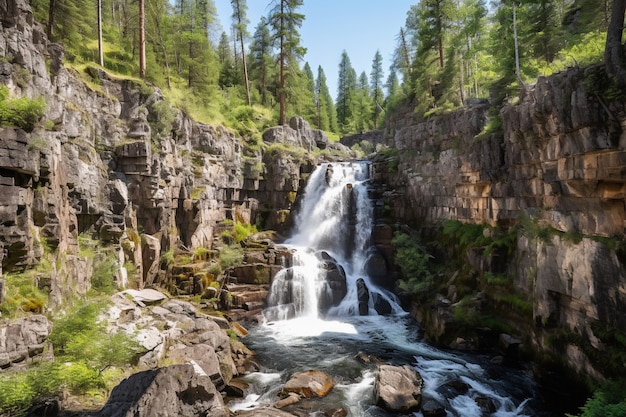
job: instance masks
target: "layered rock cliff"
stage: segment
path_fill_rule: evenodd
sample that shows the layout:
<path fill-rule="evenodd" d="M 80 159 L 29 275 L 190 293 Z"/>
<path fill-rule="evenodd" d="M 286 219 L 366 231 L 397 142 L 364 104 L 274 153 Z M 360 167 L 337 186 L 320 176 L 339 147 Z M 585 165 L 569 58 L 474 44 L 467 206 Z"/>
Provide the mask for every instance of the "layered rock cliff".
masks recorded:
<path fill-rule="evenodd" d="M 473 252 L 463 261 L 476 273 L 504 274 L 513 277 L 515 289 L 532 301 L 532 321 L 518 324 L 517 329 L 536 350 L 556 352 L 547 339 L 551 328 L 567 329 L 593 345 L 588 351 L 602 352 L 604 348 L 591 327 L 598 325 L 626 333 L 626 260 L 624 249 L 624 235 L 626 224 L 626 133 L 626 107 L 623 98 L 605 99 L 597 83 L 602 67 L 586 68 L 573 68 L 548 78 L 540 78 L 534 86 L 530 86 L 517 104 L 506 105 L 497 114 L 485 103 L 421 122 L 409 116 L 400 120 L 389 144 L 398 149 L 397 156 L 376 165 L 377 174 L 387 187 L 386 198 L 392 218 L 416 225 L 427 226 L 450 220 L 485 225 L 485 235 L 493 226 L 505 231 L 515 226 L 519 230 L 510 254 L 502 254 L 504 262 L 496 262 L 492 253 Z M 567 344 L 569 365 L 585 374 L 599 375 L 578 344 Z M 536 231 L 524 230 L 522 224 L 531 225 Z M 502 128 L 492 129 L 500 120 Z"/>
<path fill-rule="evenodd" d="M 242 138 L 224 127 L 195 122 L 184 113 L 170 106 L 161 91 L 134 80 L 118 79 L 95 67 L 89 68 L 82 75 L 64 65 L 63 46 L 49 43 L 26 2 L 9 0 L 0 3 L 0 82 L 8 86 L 11 97 L 44 98 L 46 105 L 45 115 L 31 133 L 12 127 L 0 127 L 0 193 L 3 197 L 0 215 L 0 273 L 23 270 L 37 264 L 46 249 L 64 255 L 64 261 L 55 265 L 52 272 L 52 302 L 59 305 L 69 288 L 83 294 L 88 288 L 89 265 L 78 254 L 78 237 L 83 234 L 109 244 L 108 251 L 116 252 L 119 259 L 118 285 L 124 286 L 127 278 L 123 264 L 129 260 L 139 269 L 139 288 L 158 280 L 160 254 L 177 247 L 191 251 L 199 247 L 211 248 L 217 224 L 225 218 L 279 230 L 284 226 L 300 185 L 301 175 L 313 170 L 314 162 L 309 151 L 330 146 L 324 132 L 314 130 L 301 118 L 293 118 L 290 125 L 268 130 L 263 139 L 268 146 L 261 147 L 251 138 Z M 280 152 L 269 145 L 278 142 L 301 147 L 307 152 Z"/>

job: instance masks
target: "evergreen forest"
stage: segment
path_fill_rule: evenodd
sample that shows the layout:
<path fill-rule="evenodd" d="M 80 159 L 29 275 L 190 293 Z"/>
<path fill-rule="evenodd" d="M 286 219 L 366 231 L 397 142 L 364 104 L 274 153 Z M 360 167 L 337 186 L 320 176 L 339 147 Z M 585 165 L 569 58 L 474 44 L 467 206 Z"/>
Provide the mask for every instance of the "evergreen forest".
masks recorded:
<path fill-rule="evenodd" d="M 408 104 L 421 117 L 444 113 L 479 99 L 488 99 L 496 105 L 514 99 L 540 76 L 549 75 L 571 66 L 583 66 L 602 61 L 612 9 L 612 0 L 417 0 L 407 13 L 405 22 L 398 22 L 397 45 L 393 59 L 385 70 L 380 51 L 373 50 L 371 71 L 357 74 L 346 51 L 342 54 L 336 68 L 313 68 L 305 61 L 307 45 L 302 44 L 298 30 L 307 17 L 298 11 L 304 0 L 267 0 L 269 13 L 253 26 L 247 16 L 247 0 L 232 0 L 232 26 L 218 36 L 210 36 L 221 28 L 213 0 L 98 0 L 97 4 L 84 0 L 31 0 L 36 19 L 43 24 L 50 39 L 65 46 L 67 63 L 84 75 L 87 67 L 101 66 L 118 76 L 143 78 L 147 83 L 161 88 L 170 102 L 200 121 L 229 126 L 243 135 L 257 134 L 268 126 L 284 123 L 290 116 L 301 115 L 314 127 L 326 131 L 333 137 L 382 127 L 394 108 Z M 327 75 L 336 71 L 338 82 L 335 100 L 327 87 Z"/>

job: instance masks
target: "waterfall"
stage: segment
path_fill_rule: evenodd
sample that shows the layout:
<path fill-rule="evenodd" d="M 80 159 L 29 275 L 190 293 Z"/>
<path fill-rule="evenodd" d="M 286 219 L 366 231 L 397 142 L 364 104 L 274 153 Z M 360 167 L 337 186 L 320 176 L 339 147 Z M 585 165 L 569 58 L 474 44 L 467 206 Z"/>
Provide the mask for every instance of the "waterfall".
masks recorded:
<path fill-rule="evenodd" d="M 296 317 L 307 317 L 311 318 L 354 315 L 375 315 L 381 313 L 403 313 L 395 296 L 388 291 L 375 285 L 365 271 L 365 265 L 372 249 L 371 236 L 373 225 L 373 205 L 368 192 L 370 166 L 368 162 L 351 162 L 347 163 L 323 163 L 312 173 L 306 186 L 292 236 L 284 243 L 291 255 L 272 282 L 265 315 L 270 320 L 278 320 Z"/>
<path fill-rule="evenodd" d="M 263 371 L 245 376 L 251 387 L 246 398 L 228 405 L 231 410 L 250 410 L 276 404 L 287 375 L 306 369 L 322 370 L 338 382 L 327 397 L 315 399 L 316 410 L 333 410 L 341 406 L 349 417 L 376 416 L 403 416 L 407 414 L 382 411 L 375 403 L 374 386 L 375 375 L 371 364 L 361 362 L 363 355 L 399 365 L 408 364 L 419 371 L 424 381 L 423 391 L 424 401 L 432 401 L 445 407 L 445 416 L 481 417 L 486 415 L 518 417 L 539 416 L 532 408 L 530 402 L 534 395 L 534 383 L 524 369 L 502 368 L 485 357 L 466 355 L 437 349 L 424 342 L 413 319 L 400 308 L 394 295 L 379 287 L 380 269 L 370 267 L 370 255 L 377 252 L 372 245 L 373 205 L 368 196 L 369 166 L 364 162 L 322 164 L 311 175 L 302 198 L 293 233 L 282 250 L 283 270 L 273 278 L 264 315 L 267 320 L 250 329 L 246 340 L 263 366 Z M 368 276 L 370 270 L 375 279 Z"/>

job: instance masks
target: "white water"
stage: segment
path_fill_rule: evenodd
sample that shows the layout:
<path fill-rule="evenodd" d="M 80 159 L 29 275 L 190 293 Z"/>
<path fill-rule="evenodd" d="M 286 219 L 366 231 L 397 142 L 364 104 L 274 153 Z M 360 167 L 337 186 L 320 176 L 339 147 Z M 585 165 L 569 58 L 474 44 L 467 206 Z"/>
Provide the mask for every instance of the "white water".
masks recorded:
<path fill-rule="evenodd" d="M 326 316 L 345 316 L 358 314 L 357 288 L 356 282 L 360 277 L 364 280 L 371 294 L 375 292 L 389 303 L 393 313 L 399 314 L 403 312 L 394 295 L 386 290 L 375 286 L 363 269 L 369 253 L 371 233 L 373 226 L 373 208 L 368 196 L 367 183 L 369 179 L 369 164 L 364 162 L 354 162 L 337 164 L 323 164 L 314 171 L 309 179 L 295 224 L 296 228 L 291 238 L 284 243 L 293 251 L 293 265 L 282 271 L 274 278 L 267 305 L 282 308 L 284 314 L 278 314 L 283 319 L 294 313 L 289 309 L 294 309 L 296 317 L 320 318 L 318 307 L 320 296 L 332 292 L 325 280 L 325 270 L 320 267 L 320 258 L 315 254 L 322 250 L 331 256 L 343 267 L 346 276 L 347 294 L 339 304 L 331 307 Z M 369 301 L 369 314 L 377 314 L 371 295 Z"/>
<path fill-rule="evenodd" d="M 337 384 L 326 398 L 315 400 L 313 412 L 342 407 L 353 417 L 394 415 L 383 412 L 372 404 L 375 367 L 362 364 L 354 356 L 360 351 L 394 364 L 412 364 L 424 379 L 423 400 L 432 399 L 444 405 L 448 416 L 479 417 L 486 415 L 497 417 L 523 417 L 537 414 L 527 410 L 527 399 L 533 395 L 533 383 L 522 371 L 511 369 L 500 371 L 485 358 L 467 357 L 436 349 L 421 341 L 416 323 L 399 306 L 394 295 L 374 285 L 365 272 L 364 267 L 369 249 L 373 218 L 373 209 L 367 193 L 368 165 L 364 163 L 333 164 L 332 176 L 326 164 L 311 174 L 296 223 L 296 230 L 287 243 L 293 254 L 293 263 L 274 278 L 268 300 L 275 318 L 295 317 L 288 320 L 273 320 L 252 329 L 246 339 L 267 371 L 247 376 L 252 388 L 245 399 L 228 405 L 233 411 L 275 404 L 281 386 L 292 373 L 310 369 L 322 370 L 334 378 Z M 317 313 L 318 301 L 329 289 L 318 253 L 321 249 L 330 254 L 345 270 L 347 289 L 346 296 L 325 314 Z M 368 315 L 359 315 L 356 284 L 357 278 L 363 278 L 371 293 L 378 293 L 392 305 L 392 314 L 383 316 L 377 314 L 370 297 Z M 493 414 L 485 413 L 478 405 L 486 399 L 497 409 Z M 449 381 L 459 382 L 468 389 L 458 392 L 449 388 Z M 413 416 L 423 416 L 419 411 Z"/>

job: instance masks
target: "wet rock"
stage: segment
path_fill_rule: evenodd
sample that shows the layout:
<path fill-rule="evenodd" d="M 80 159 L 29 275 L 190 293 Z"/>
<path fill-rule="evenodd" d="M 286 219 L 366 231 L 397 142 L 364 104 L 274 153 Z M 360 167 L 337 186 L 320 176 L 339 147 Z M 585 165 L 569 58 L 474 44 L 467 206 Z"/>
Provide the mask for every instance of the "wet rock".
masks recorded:
<path fill-rule="evenodd" d="M 294 392 L 290 392 L 286 397 L 281 399 L 275 403 L 275 407 L 278 408 L 282 408 L 298 403 L 301 399 L 300 395 Z"/>
<path fill-rule="evenodd" d="M 475 400 L 477 404 L 484 413 L 493 413 L 497 411 L 497 408 L 494 402 L 491 398 L 484 396 L 479 396 L 475 398 Z"/>
<path fill-rule="evenodd" d="M 348 413 L 347 412 L 344 408 L 335 408 L 337 409 L 333 409 L 325 411 L 324 414 L 325 417 L 347 417 Z"/>
<path fill-rule="evenodd" d="M 409 412 L 419 409 L 421 403 L 423 380 L 417 371 L 408 365 L 401 366 L 381 365 L 374 386 L 374 396 L 376 404 L 387 410 L 395 412 Z"/>
<path fill-rule="evenodd" d="M 444 406 L 436 401 L 431 399 L 425 401 L 422 407 L 422 414 L 426 417 L 446 417 L 447 414 Z"/>
<path fill-rule="evenodd" d="M 320 259 L 320 266 L 324 271 L 325 275 L 323 284 L 325 288 L 321 292 L 318 302 L 318 310 L 322 315 L 326 314 L 331 307 L 339 305 L 347 293 L 347 285 L 345 272 L 342 266 L 331 256 L 326 251 L 321 251 L 316 254 L 317 258 Z"/>
<path fill-rule="evenodd" d="M 392 313 L 392 308 L 390 303 L 379 293 L 374 292 L 376 293 L 372 293 L 372 297 L 374 308 L 379 315 L 384 315 Z"/>
<path fill-rule="evenodd" d="M 112 391 L 109 399 L 97 417 L 150 417 L 159 415 L 170 416 L 203 417 L 209 415 L 217 417 L 223 417 L 227 416 L 221 396 L 209 378 L 200 368 L 188 365 L 177 365 L 141 372 L 133 375 L 123 381 Z"/>
<path fill-rule="evenodd" d="M 504 354 L 505 359 L 509 361 L 516 361 L 518 358 L 519 348 L 521 344 L 521 340 L 520 340 L 502 332 L 499 337 L 499 345 L 502 350 Z"/>
<path fill-rule="evenodd" d="M 225 387 L 225 391 L 228 396 L 241 398 L 245 396 L 245 391 L 249 388 L 249 384 L 245 381 L 235 378 L 229 382 L 229 384 Z"/>
<path fill-rule="evenodd" d="M 294 373 L 283 387 L 283 392 L 288 393 L 296 393 L 305 398 L 322 397 L 328 394 L 335 385 L 335 381 L 328 375 L 323 372 L 315 370 L 311 370 L 301 373 Z"/>
<path fill-rule="evenodd" d="M 365 282 L 362 278 L 358 278 L 356 283 L 357 287 L 357 294 L 359 315 L 369 315 L 369 309 L 368 305 L 369 301 L 369 291 Z"/>
<path fill-rule="evenodd" d="M 254 410 L 240 411 L 234 413 L 234 416 L 241 417 L 296 417 L 295 415 L 275 408 L 269 407 L 263 407 L 261 408 L 255 408 Z"/>

